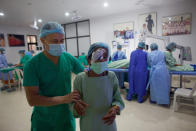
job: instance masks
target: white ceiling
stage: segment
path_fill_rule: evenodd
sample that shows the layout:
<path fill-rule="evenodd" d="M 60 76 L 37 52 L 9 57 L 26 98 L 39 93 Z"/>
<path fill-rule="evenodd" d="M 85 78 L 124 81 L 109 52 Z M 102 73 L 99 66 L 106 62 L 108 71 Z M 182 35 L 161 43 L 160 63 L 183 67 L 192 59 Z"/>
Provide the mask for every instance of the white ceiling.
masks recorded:
<path fill-rule="evenodd" d="M 50 21 L 57 21 L 62 24 L 64 23 L 71 22 L 71 17 L 65 17 L 64 13 L 67 11 L 70 12 L 74 10 L 78 10 L 79 16 L 82 16 L 82 19 L 86 19 L 90 18 L 95 17 L 105 16 L 122 12 L 126 12 L 130 10 L 135 10 L 139 9 L 150 8 L 160 6 L 162 5 L 173 4 L 177 2 L 185 1 L 186 0 L 0 0 L 0 11 L 4 11 L 5 15 L 6 16 L 0 17 L 0 24 L 3 25 L 27 26 L 28 26 L 33 23 L 34 19 L 39 19 L 39 18 L 43 19 L 43 22 Z M 106 1 L 110 4 L 108 8 L 104 8 L 102 4 Z"/>

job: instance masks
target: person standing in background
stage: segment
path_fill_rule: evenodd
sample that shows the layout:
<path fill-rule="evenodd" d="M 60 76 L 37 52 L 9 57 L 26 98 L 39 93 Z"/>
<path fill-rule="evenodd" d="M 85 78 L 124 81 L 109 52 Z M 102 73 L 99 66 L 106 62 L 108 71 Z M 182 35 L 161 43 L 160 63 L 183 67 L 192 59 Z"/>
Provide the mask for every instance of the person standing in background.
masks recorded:
<path fill-rule="evenodd" d="M 129 77 L 129 90 L 128 94 L 126 98 L 129 102 L 130 100 L 131 102 L 133 95 L 137 95 L 137 100 L 140 104 L 141 103 L 144 101 L 144 97 L 146 96 L 146 89 L 148 77 L 147 62 L 147 53 L 144 51 L 143 50 L 145 47 L 145 43 L 143 42 L 139 42 L 138 47 L 136 50 L 131 53 L 130 60 L 129 71 L 128 69 Z"/>
<path fill-rule="evenodd" d="M 120 60 L 127 59 L 126 55 L 125 54 L 122 50 L 122 45 L 119 45 L 118 43 L 117 47 L 117 51 L 113 53 L 115 54 L 112 55 L 112 61 L 116 61 Z M 115 72 L 116 75 L 119 81 L 119 85 L 121 89 L 124 89 L 124 72 Z"/>

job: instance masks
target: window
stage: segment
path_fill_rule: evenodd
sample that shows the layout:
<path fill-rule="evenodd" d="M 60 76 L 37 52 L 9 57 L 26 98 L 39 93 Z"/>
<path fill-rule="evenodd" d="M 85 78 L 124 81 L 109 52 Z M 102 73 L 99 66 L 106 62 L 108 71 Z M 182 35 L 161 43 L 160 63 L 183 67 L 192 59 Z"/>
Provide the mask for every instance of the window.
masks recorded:
<path fill-rule="evenodd" d="M 28 47 L 28 51 L 33 50 L 36 54 L 37 50 L 37 46 L 38 46 L 37 40 L 37 36 L 35 35 L 27 35 L 27 41 Z"/>
<path fill-rule="evenodd" d="M 65 24 L 63 25 L 65 30 L 65 36 L 66 40 L 65 43 L 67 52 L 73 55 L 74 56 L 80 56 L 83 52 L 87 54 L 87 52 L 90 46 L 90 21 L 88 20 L 83 20 L 85 21 L 81 21 Z"/>

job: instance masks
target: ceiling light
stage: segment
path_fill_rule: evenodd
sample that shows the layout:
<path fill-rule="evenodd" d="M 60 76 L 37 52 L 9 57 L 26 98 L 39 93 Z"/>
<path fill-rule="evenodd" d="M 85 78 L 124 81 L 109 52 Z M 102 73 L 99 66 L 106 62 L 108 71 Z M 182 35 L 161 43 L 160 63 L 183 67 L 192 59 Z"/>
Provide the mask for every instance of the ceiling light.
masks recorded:
<path fill-rule="evenodd" d="M 106 2 L 104 2 L 103 6 L 106 7 L 108 7 L 108 3 Z"/>
<path fill-rule="evenodd" d="M 0 16 L 4 16 L 4 13 L 2 12 L 0 12 Z"/>
<path fill-rule="evenodd" d="M 38 19 L 38 22 L 41 23 L 42 23 L 42 19 Z"/>
<path fill-rule="evenodd" d="M 69 12 L 66 12 L 65 15 L 66 16 L 68 17 L 70 14 Z"/>

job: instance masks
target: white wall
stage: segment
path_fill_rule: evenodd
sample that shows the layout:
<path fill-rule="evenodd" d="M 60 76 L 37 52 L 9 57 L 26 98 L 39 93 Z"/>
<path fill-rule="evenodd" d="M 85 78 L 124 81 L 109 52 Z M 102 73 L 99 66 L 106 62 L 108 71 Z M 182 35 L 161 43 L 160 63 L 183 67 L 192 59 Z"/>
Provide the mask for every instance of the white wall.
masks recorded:
<path fill-rule="evenodd" d="M 4 33 L 5 39 L 5 43 L 6 43 L 5 47 L 6 51 L 6 56 L 9 63 L 11 62 L 12 63 L 18 63 L 20 58 L 19 54 L 18 53 L 19 50 L 24 49 L 27 51 L 28 51 L 28 48 L 26 36 L 29 35 L 38 35 L 38 32 L 35 30 L 27 27 L 27 28 L 22 27 L 18 27 L 10 26 L 0 25 L 0 33 Z M 11 34 L 9 33 L 14 34 L 25 35 L 25 47 L 9 47 L 7 36 L 7 34 Z"/>
<path fill-rule="evenodd" d="M 192 47 L 192 52 L 193 62 L 191 63 L 196 63 L 196 50 L 195 52 L 196 46 L 196 10 L 195 5 L 196 7 L 196 3 L 194 0 L 192 1 L 181 3 L 177 3 L 173 5 L 148 9 L 135 11 L 133 13 L 132 11 L 115 15 L 104 17 L 94 18 L 90 20 L 91 24 L 91 43 L 97 42 L 100 41 L 108 43 L 111 45 L 111 43 L 113 39 L 113 24 L 126 22 L 133 21 L 135 25 L 134 26 L 135 31 L 139 32 L 138 27 L 138 15 L 141 14 L 152 12 L 157 12 L 157 35 L 161 36 L 162 34 L 162 25 L 161 21 L 162 17 L 166 16 L 170 16 L 187 13 L 192 13 L 192 33 L 189 35 L 180 35 L 172 36 L 171 35 L 170 40 L 175 42 L 180 45 L 188 46 Z M 135 48 L 137 44 L 137 40 L 135 40 Z"/>

